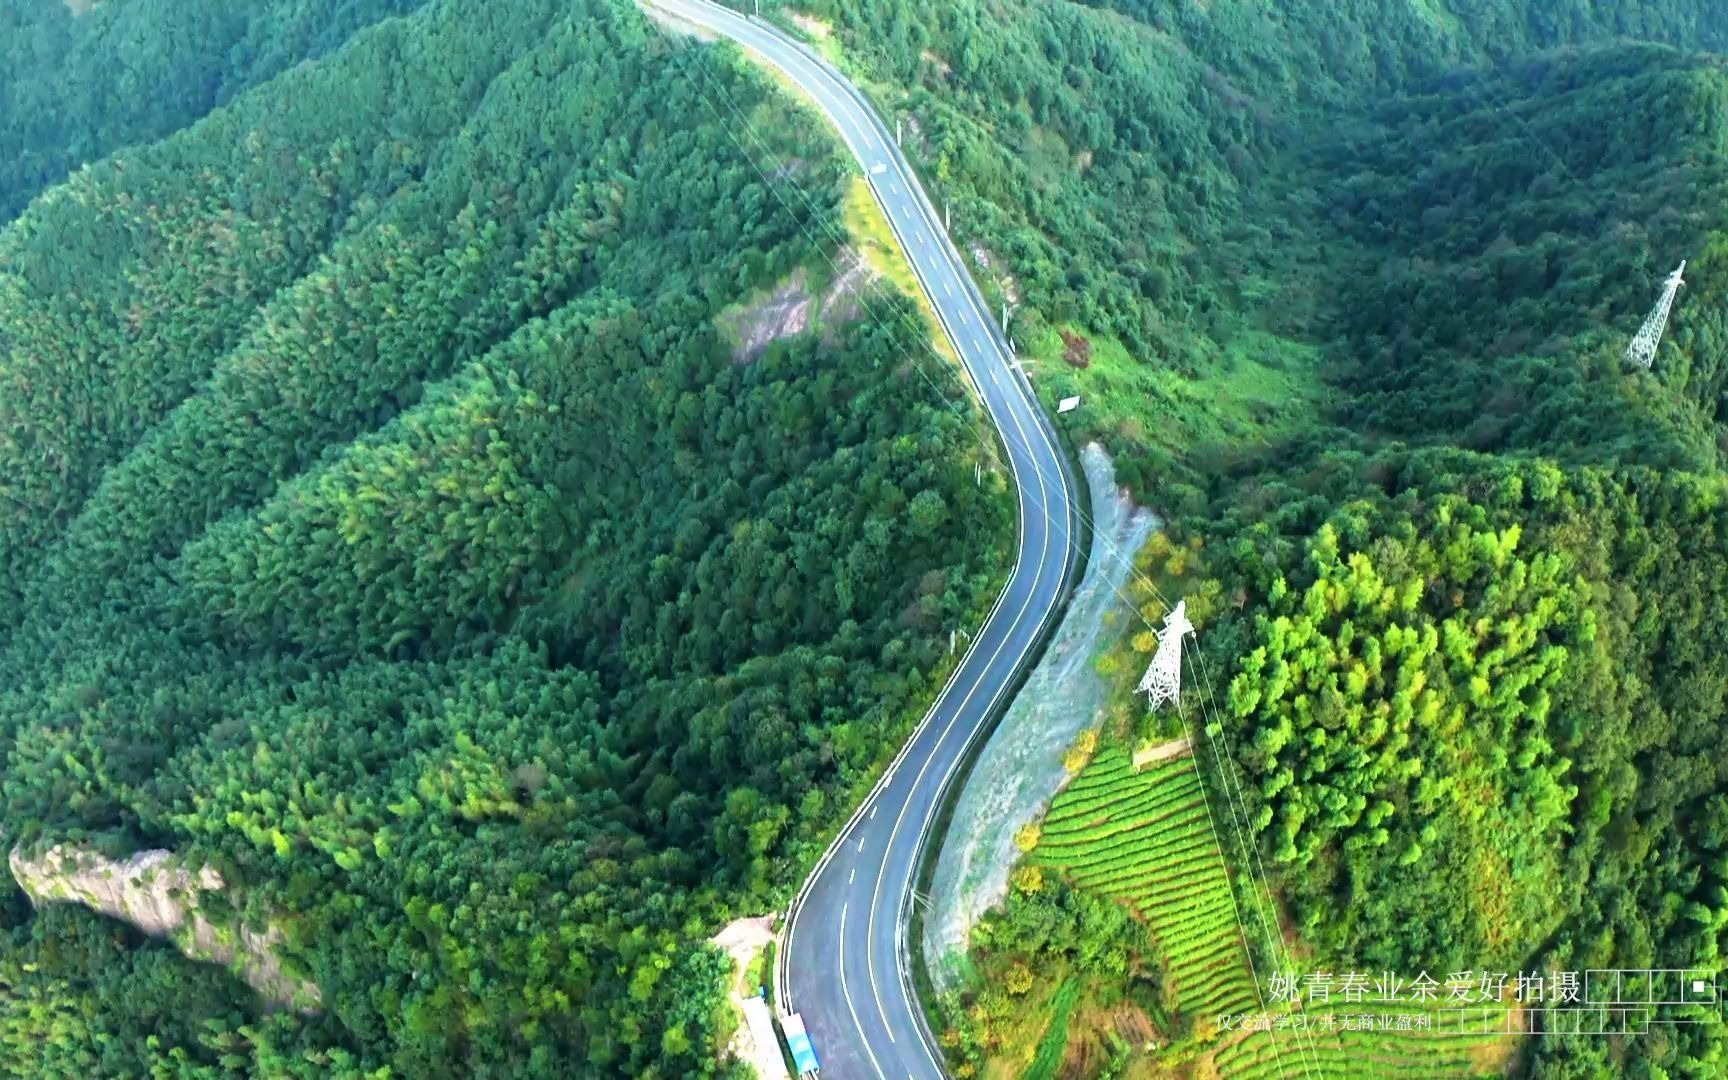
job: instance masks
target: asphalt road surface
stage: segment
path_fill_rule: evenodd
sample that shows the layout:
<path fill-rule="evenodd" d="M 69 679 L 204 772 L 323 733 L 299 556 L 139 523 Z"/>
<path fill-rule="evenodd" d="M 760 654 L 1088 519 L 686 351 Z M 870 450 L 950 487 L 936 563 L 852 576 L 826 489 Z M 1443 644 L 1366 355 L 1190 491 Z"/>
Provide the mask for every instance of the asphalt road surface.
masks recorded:
<path fill-rule="evenodd" d="M 1008 689 L 1068 594 L 1077 528 L 1074 486 L 1051 428 L 929 201 L 876 113 L 842 75 L 777 29 L 704 0 L 642 0 L 738 43 L 791 78 L 825 113 L 857 159 L 957 351 L 1005 447 L 1019 501 L 1017 555 L 1011 577 L 954 675 L 881 782 L 836 840 L 795 901 L 780 958 L 779 1006 L 802 1015 L 828 1080 L 934 1078 L 946 1074 L 910 984 L 913 944 L 906 939 L 916 868 L 946 790 L 969 745 L 1008 694 Z"/>

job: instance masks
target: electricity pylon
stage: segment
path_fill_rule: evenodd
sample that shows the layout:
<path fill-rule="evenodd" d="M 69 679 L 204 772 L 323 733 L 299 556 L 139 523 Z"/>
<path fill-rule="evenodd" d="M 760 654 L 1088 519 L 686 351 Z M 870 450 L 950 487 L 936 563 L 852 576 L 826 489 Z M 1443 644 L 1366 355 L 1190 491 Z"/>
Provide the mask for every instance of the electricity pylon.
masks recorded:
<path fill-rule="evenodd" d="M 1195 631 L 1185 612 L 1185 600 L 1181 600 L 1166 616 L 1153 660 L 1136 689 L 1148 695 L 1148 709 L 1153 711 L 1166 702 L 1179 705 L 1182 639 Z"/>
<path fill-rule="evenodd" d="M 1679 267 L 1667 278 L 1663 294 L 1628 347 L 1626 357 L 1627 363 L 1646 371 L 1651 368 L 1668 321 L 1674 300 L 1680 287 L 1684 285 L 1683 274 L 1686 265 L 1683 260 Z"/>

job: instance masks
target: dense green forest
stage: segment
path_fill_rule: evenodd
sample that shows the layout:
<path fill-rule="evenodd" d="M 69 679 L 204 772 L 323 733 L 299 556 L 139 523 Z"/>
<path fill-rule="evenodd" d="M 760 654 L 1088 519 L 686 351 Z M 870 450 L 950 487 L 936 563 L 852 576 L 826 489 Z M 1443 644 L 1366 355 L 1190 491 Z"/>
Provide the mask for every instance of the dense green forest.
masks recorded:
<path fill-rule="evenodd" d="M 272 1010 L 232 976 L 81 910 L 33 909 L 8 878 L 0 898 L 0 1073 L 45 1076 L 695 1076 L 722 1072 L 724 956 L 702 944 L 727 918 L 776 907 L 921 711 L 948 661 L 947 628 L 983 610 L 1005 565 L 1013 519 L 1004 487 L 974 484 L 982 420 L 927 350 L 909 301 L 872 295 L 868 318 L 780 342 L 745 364 L 715 320 L 760 287 L 828 265 L 850 168 L 825 130 L 736 54 L 665 36 L 626 2 L 161 4 L 111 0 L 79 15 L 53 4 L 11 9 L 0 92 L 10 148 L 0 207 L 37 196 L 0 235 L 0 820 L 8 846 L 73 841 L 115 854 L 161 846 L 228 883 L 204 908 L 250 928 L 279 927 L 284 968 L 320 987 L 321 1013 Z M 63 127 L 11 104 L 42 99 L 46 70 L 82 94 Z M 734 108 L 763 122 L 748 153 L 719 120 Z M 118 54 L 152 90 L 111 84 Z"/>
<path fill-rule="evenodd" d="M 80 166 L 120 149 L 165 136 L 234 99 L 240 93 L 303 60 L 331 52 L 355 32 L 382 19 L 416 8 L 425 0 L 353 0 L 309 5 L 301 0 L 277 0 L 241 5 L 215 0 L 21 0 L 0 11 L 0 39 L 8 43 L 0 55 L 0 225 L 13 218 L 33 196 Z"/>
<path fill-rule="evenodd" d="M 1728 910 L 1722 720 L 1728 713 L 1728 518 L 1721 456 L 1728 443 L 1721 371 L 1728 356 L 1719 276 L 1728 183 L 1728 65 L 1648 45 L 1534 58 L 1509 75 L 1422 85 L 1315 152 L 1317 166 L 1338 179 L 1319 189 L 1328 217 L 1376 263 L 1361 297 L 1339 313 L 1334 412 L 1342 444 L 1238 463 L 1182 528 L 1206 535 L 1207 565 L 1243 613 L 1221 619 L 1211 649 L 1234 673 L 1221 726 L 1248 776 L 1251 810 L 1303 938 L 1342 960 L 1400 966 L 1719 967 Z M 1691 257 L 1692 284 L 1654 374 L 1628 374 L 1620 355 L 1665 268 L 1657 251 Z M 1632 1041 L 1633 1074 L 1711 1075 L 1726 1054 L 1720 1023 Z M 1610 1067 L 1604 1040 L 1540 1040 L 1531 1067 L 1539 1075 L 1594 1075 Z"/>
<path fill-rule="evenodd" d="M 1728 383 L 1728 276 L 1728 10 L 1692 0 L 1619 4 L 1150 2 L 919 5 L 878 1 L 796 6 L 826 24 L 800 23 L 909 125 L 908 144 L 939 199 L 953 200 L 957 240 L 979 252 L 985 288 L 1016 304 L 1012 333 L 1032 355 L 1044 395 L 1082 394 L 1068 431 L 1104 442 L 1138 496 L 1170 517 L 1171 540 L 1140 563 L 1165 594 L 1188 593 L 1218 694 L 1189 717 L 1240 771 L 1246 819 L 1302 966 L 1321 970 L 1720 967 L 1728 932 L 1728 774 L 1720 748 L 1728 738 Z M 1533 1077 L 1720 1076 L 1728 1061 L 1721 1018 L 1627 1039 L 1535 1039 L 1516 1066 Z M 1100 933 L 1064 885 L 1034 906 L 1019 890 L 974 935 L 980 971 L 1080 971 L 1064 944 Z M 985 1067 L 999 986 L 981 984 L 942 1008 L 960 1068 Z M 1627 371 L 1625 345 L 1681 258 L 1689 278 L 1653 373 Z M 1106 742 L 1181 733 L 1174 719 L 1135 715 L 1106 725 Z M 1135 621 L 1107 661 L 1129 685 L 1138 674 Z M 1078 1009 L 1116 1008 L 1135 981 L 1104 994 L 1094 973 Z M 1227 837 L 1244 903 L 1259 876 Z M 1154 1061 L 1128 1055 L 1125 1075 L 1160 1075 Z M 1141 614 L 1155 626 L 1164 606 L 1145 588 Z M 1187 1039 L 1198 1017 L 1175 1017 L 1164 1033 Z M 1210 786 L 1228 783 L 1205 751 Z"/>
<path fill-rule="evenodd" d="M 922 378 L 909 304 L 736 361 L 716 319 L 797 270 L 822 278 L 849 169 L 825 135 L 732 53 L 665 38 L 622 0 L 272 0 L 266 3 L 28 0 L 0 12 L 0 816 L 8 846 L 77 841 L 115 854 L 163 846 L 224 876 L 214 915 L 281 930 L 283 964 L 321 988 L 320 1014 L 268 1009 L 239 979 L 83 910 L 32 905 L 0 874 L 0 1072 L 54 1076 L 680 1076 L 718 1073 L 723 959 L 700 942 L 726 918 L 780 902 L 939 681 L 947 627 L 986 604 L 1012 528 L 1004 493 L 973 485 L 979 419 L 943 377 Z M 1167 594 L 1187 593 L 1218 694 L 1187 719 L 1240 775 L 1247 830 L 1303 962 L 1338 969 L 1721 967 L 1728 929 L 1728 488 L 1728 10 L 1712 0 L 1340 0 L 809 2 L 819 40 L 892 114 L 992 298 L 1005 299 L 1043 395 L 1082 394 L 1068 433 L 1107 444 L 1123 481 L 1171 525 L 1139 565 Z M 975 935 L 980 969 L 1004 978 L 944 1004 L 945 1039 L 963 1070 L 990 1061 L 990 1029 L 1030 1000 L 1058 1015 L 1027 1066 L 1051 1076 L 1100 1008 L 1138 1010 L 1175 1050 L 1208 1034 L 1178 1009 L 1151 925 L 1072 878 L 1048 850 Z M 1720 1021 L 1618 1039 L 1533 1039 L 1516 1066 L 1532 1077 L 1719 1077 L 1728 1065 Z M 1620 356 L 1668 271 L 1684 257 L 1689 280 L 1652 373 L 1628 373 Z M 1102 735 L 1113 751 L 1176 722 L 1122 711 Z M 1107 659 L 1130 685 L 1148 638 L 1134 621 Z M 1107 1069 L 1151 1069 L 1161 1060 L 1128 1046 Z M 732 116 L 756 116 L 761 145 L 727 135 Z"/>

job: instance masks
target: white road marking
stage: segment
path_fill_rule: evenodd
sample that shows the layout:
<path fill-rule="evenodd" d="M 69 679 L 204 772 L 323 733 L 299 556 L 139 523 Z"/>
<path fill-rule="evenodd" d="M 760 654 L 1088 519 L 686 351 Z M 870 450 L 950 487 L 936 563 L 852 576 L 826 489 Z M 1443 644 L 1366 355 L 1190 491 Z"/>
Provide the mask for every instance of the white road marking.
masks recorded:
<path fill-rule="evenodd" d="M 1016 496 L 1021 508 L 1022 516 L 1026 512 L 1029 491 L 1020 474 L 1018 457 L 1010 453 L 1010 462 L 1014 475 Z M 884 882 L 887 866 L 884 861 L 879 870 L 870 915 L 870 928 L 867 938 L 874 938 L 875 917 L 880 906 L 881 893 Z M 973 687 L 967 692 L 959 710 L 949 718 L 947 726 L 937 738 L 938 747 L 945 740 L 969 702 L 973 692 L 981 687 L 975 682 Z M 860 1035 L 864 1034 L 854 1005 L 845 982 L 845 964 L 844 949 L 842 949 L 841 966 L 841 977 L 842 987 L 853 1022 Z M 995 618 L 1004 601 L 1012 590 L 1013 578 L 1017 578 L 1024 567 L 1024 559 L 1017 559 L 1014 573 L 1009 584 L 998 597 L 987 621 Z M 1008 413 L 1008 417 L 1024 442 L 1024 447 L 1029 453 L 1033 444 L 1026 431 L 1021 415 L 1011 408 Z M 1047 478 L 1034 462 L 1033 467 L 1038 482 L 1039 496 L 1035 503 L 1044 514 L 1048 515 L 1048 510 L 1043 510 L 1047 497 L 1044 486 Z M 880 995 L 880 990 L 872 977 L 871 988 L 876 998 L 876 1004 L 892 1042 L 893 1038 L 892 1027 L 889 1023 Z M 1039 578 L 1043 575 L 1046 563 L 1044 556 L 1048 556 L 1051 539 L 1048 529 L 1043 534 L 1041 556 L 1036 565 Z M 909 806 L 903 805 L 897 818 L 889 844 L 891 849 L 905 820 Z M 836 120 L 844 113 L 849 121 L 851 117 L 844 107 L 837 109 L 832 102 L 823 100 L 817 95 L 822 105 Z M 865 1046 L 877 1076 L 886 1079 L 867 1038 L 865 1039 Z M 959 762 L 955 761 L 950 764 L 943 774 L 937 786 L 939 790 L 946 786 Z M 1006 637 L 997 647 L 994 653 L 986 663 L 986 671 L 1002 653 L 1009 641 Z M 925 760 L 919 770 L 915 784 L 921 782 L 934 761 L 933 757 Z M 939 695 L 937 705 L 948 696 L 949 691 L 955 687 L 958 678 L 951 678 Z M 900 758 L 896 758 L 897 765 L 911 749 L 913 744 L 925 725 L 920 723 L 919 730 L 903 749 Z M 936 1056 L 918 1039 L 919 1046 L 925 1050 L 933 1068 L 940 1070 Z M 1026 614 L 1032 603 L 1032 597 L 1028 596 L 1016 617 L 1016 622 Z M 921 847 L 931 823 L 927 818 L 919 832 L 919 846 Z M 1050 448 L 1050 441 L 1047 434 L 1040 429 L 1036 431 L 1044 448 Z M 1059 469 L 1057 473 L 1063 493 L 1066 494 L 1067 478 Z M 1006 437 L 1007 433 L 1002 417 L 992 415 L 993 419 Z M 998 686 L 993 697 L 993 704 L 1003 696 L 1006 686 Z M 1062 539 L 1065 551 L 1072 539 L 1067 531 L 1063 530 Z M 841 939 L 844 943 L 844 928 L 847 912 L 843 906 L 841 925 Z M 791 73 L 792 63 L 783 61 L 779 66 Z M 951 283 L 945 282 L 945 287 L 949 296 L 953 297 L 953 289 Z M 867 950 L 867 957 L 873 970 L 874 953 Z M 865 138 L 869 139 L 870 128 L 865 125 Z M 910 1005 L 905 1000 L 897 1003 L 909 1009 Z M 931 713 L 926 715 L 926 722 L 932 718 L 935 708 L 933 707 Z M 803 58 L 799 57 L 797 66 L 804 67 Z M 1026 649 L 1022 648 L 1018 658 L 1023 658 Z M 863 842 L 861 837 L 858 850 L 862 850 Z M 875 806 L 873 804 L 870 813 L 873 818 Z M 788 926 L 788 942 L 792 928 Z M 899 195 L 897 182 L 894 191 Z M 1021 556 L 1026 553 L 1022 544 Z M 957 677 L 960 673 L 957 669 L 955 673 Z M 798 77 L 799 82 L 806 81 Z"/>
<path fill-rule="evenodd" d="M 954 292 L 951 279 L 944 282 L 945 291 L 950 298 L 954 297 Z"/>
<path fill-rule="evenodd" d="M 914 790 L 920 786 L 942 743 L 967 709 L 974 693 L 981 687 L 984 677 L 1008 645 L 1010 637 L 1004 636 L 936 739 L 936 744 L 921 766 L 913 782 Z M 866 940 L 875 938 L 875 923 L 888 870 L 888 860 L 880 862 L 872 897 Z M 1017 457 L 1010 451 L 1010 466 L 1013 471 L 1017 501 L 1022 515 L 1026 514 L 1028 486 L 1021 475 Z M 1048 518 L 1048 496 L 1045 473 L 1033 463 L 1038 495 L 1034 502 Z M 1051 540 L 1050 529 L 1042 529 L 1040 553 L 1035 564 L 1037 577 L 1042 577 L 1047 565 Z M 902 804 L 887 842 L 888 851 L 892 851 L 911 804 L 909 800 Z M 1010 409 L 1009 415 L 1025 449 L 1030 452 L 1033 445 L 1017 410 Z M 872 972 L 871 985 L 877 1009 L 886 1029 L 893 1029 Z M 938 793 L 944 789 L 961 761 L 958 757 L 949 764 L 936 786 Z M 1014 571 L 1002 595 L 1006 598 L 1020 572 L 1026 549 L 1023 543 Z M 1036 595 L 1035 589 L 1027 595 L 1014 619 L 1015 626 L 1031 607 Z M 992 710 L 1008 689 L 1008 683 L 999 683 L 985 711 Z M 918 1044 L 930 1060 L 933 1068 L 940 1072 L 936 1053 L 920 1039 Z M 920 828 L 917 846 L 921 847 L 933 820 L 926 817 Z M 1072 539 L 1065 528 L 1062 533 L 1064 564 Z M 1054 448 L 1041 428 L 1034 424 L 1044 446 L 1054 455 Z M 1069 501 L 1066 474 L 1058 469 L 1065 501 Z M 932 708 L 938 708 L 954 684 L 949 683 Z M 1007 433 L 1002 418 L 993 416 L 1006 441 Z M 896 1003 L 910 1012 L 914 1006 L 903 998 Z M 1016 667 L 1025 654 L 1028 646 L 1022 646 L 1015 661 Z M 867 951 L 867 957 L 873 970 L 874 951 Z M 999 610 L 993 609 L 985 624 L 997 617 Z M 896 915 L 896 931 L 904 929 Z"/>
<path fill-rule="evenodd" d="M 878 803 L 873 803 L 868 816 L 872 820 L 874 817 L 879 804 Z"/>
<path fill-rule="evenodd" d="M 864 846 L 865 838 L 862 836 L 860 836 L 857 847 L 857 851 L 862 852 Z"/>
<path fill-rule="evenodd" d="M 848 884 L 855 882 L 856 868 L 854 867 L 851 871 L 849 875 Z"/>
<path fill-rule="evenodd" d="M 966 310 L 962 309 L 960 313 L 960 318 L 963 323 L 969 324 L 969 316 Z"/>
<path fill-rule="evenodd" d="M 872 1048 L 868 1038 L 863 1038 L 864 1032 L 846 982 L 845 953 L 845 928 L 848 905 L 843 905 L 840 923 L 840 942 L 839 977 L 843 995 L 853 1022 L 878 1077 L 886 1079 Z"/>

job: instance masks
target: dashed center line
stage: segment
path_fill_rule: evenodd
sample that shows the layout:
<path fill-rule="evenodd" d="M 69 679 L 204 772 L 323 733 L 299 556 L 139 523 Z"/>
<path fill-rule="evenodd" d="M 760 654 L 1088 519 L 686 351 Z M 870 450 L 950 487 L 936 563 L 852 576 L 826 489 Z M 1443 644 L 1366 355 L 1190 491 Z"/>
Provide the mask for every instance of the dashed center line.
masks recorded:
<path fill-rule="evenodd" d="M 846 978 L 846 968 L 844 943 L 846 922 L 849 904 L 843 904 L 840 920 L 840 939 L 842 946 L 839 951 L 839 977 L 842 993 L 855 1029 L 862 1035 L 864 1031 L 850 993 Z M 864 1048 L 878 1077 L 885 1076 L 867 1037 L 863 1041 Z"/>

